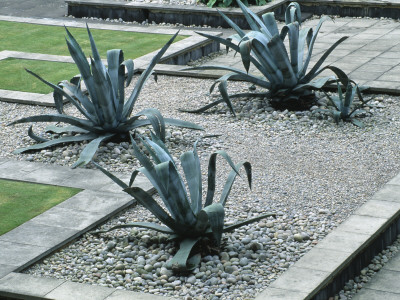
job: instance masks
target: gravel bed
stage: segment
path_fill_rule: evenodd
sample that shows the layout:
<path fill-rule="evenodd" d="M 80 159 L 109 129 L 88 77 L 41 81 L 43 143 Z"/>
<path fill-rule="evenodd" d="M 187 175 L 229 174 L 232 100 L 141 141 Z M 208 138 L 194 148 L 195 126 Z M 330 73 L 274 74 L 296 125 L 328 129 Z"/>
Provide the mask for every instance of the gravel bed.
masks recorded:
<path fill-rule="evenodd" d="M 390 259 L 397 255 L 400 249 L 400 236 L 399 234 L 397 240 L 390 246 L 374 257 L 370 264 L 368 266 L 361 270 L 361 274 L 350 280 L 345 284 L 344 289 L 339 292 L 333 299 L 336 300 L 346 300 L 351 299 L 369 282 L 370 282 L 373 277 L 378 274 L 381 269 L 390 261 Z"/>
<path fill-rule="evenodd" d="M 166 236 L 146 230 L 118 230 L 98 236 L 88 233 L 73 243 L 25 271 L 30 274 L 60 278 L 81 282 L 190 299 L 246 299 L 254 297 L 371 196 L 400 170 L 398 149 L 400 122 L 399 97 L 379 95 L 373 96 L 371 114 L 362 118 L 366 128 L 362 129 L 348 123 L 336 125 L 330 117 L 308 111 L 302 112 L 274 111 L 264 99 L 234 100 L 238 118 L 233 117 L 222 104 L 208 113 L 199 115 L 180 112 L 178 108 L 196 108 L 211 101 L 208 90 L 213 81 L 197 79 L 159 76 L 157 85 L 151 78 L 142 92 L 135 111 L 148 107 L 158 108 L 165 117 L 173 117 L 197 123 L 205 128 L 204 132 L 170 128 L 168 132 L 167 144 L 174 156 L 191 149 L 194 142 L 200 139 L 198 148 L 205 177 L 209 153 L 219 149 L 227 150 L 235 162 L 248 159 L 253 165 L 253 186 L 251 192 L 247 187 L 244 179 L 237 179 L 226 207 L 226 222 L 231 223 L 271 211 L 277 212 L 277 219 L 270 218 L 242 228 L 224 236 L 220 252 L 212 252 L 202 259 L 201 266 L 192 273 L 177 277 L 163 266 L 176 250 L 176 245 L 168 241 Z M 26 135 L 29 125 L 5 126 L 11 121 L 24 116 L 56 111 L 52 109 L 0 102 L 0 157 L 72 166 L 83 144 L 79 143 L 34 153 L 14 155 L 11 150 L 32 143 Z M 138 167 L 128 144 L 123 142 L 102 145 L 96 159 L 109 170 L 126 173 Z M 105 228 L 115 224 L 140 220 L 155 221 L 153 217 L 139 205 L 129 209 L 100 227 Z M 220 187 L 229 168 L 221 159 L 217 167 Z M 228 85 L 231 92 L 247 91 L 247 83 L 233 82 Z M 34 125 L 35 132 L 42 133 L 44 126 Z M 69 104 L 66 109 L 70 114 L 77 114 Z M 318 105 L 324 107 L 327 100 L 321 99 Z"/>

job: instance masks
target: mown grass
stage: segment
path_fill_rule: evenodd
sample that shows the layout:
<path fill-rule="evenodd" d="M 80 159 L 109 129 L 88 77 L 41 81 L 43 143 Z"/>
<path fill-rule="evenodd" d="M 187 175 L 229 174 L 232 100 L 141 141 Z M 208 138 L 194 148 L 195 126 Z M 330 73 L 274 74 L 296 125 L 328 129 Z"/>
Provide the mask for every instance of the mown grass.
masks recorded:
<path fill-rule="evenodd" d="M 0 51 L 6 50 L 57 55 L 70 56 L 65 40 L 66 32 L 64 27 L 32 24 L 4 21 L 0 21 Z M 23 68 L 27 68 L 40 75 L 47 80 L 56 84 L 60 81 L 65 79 L 69 80 L 73 76 L 79 74 L 78 69 L 72 64 L 65 64 L 61 65 L 58 63 L 28 60 L 8 59 L 5 61 L 0 61 L 0 89 L 30 92 L 41 93 L 50 93 L 52 90 L 31 75 L 27 74 Z M 101 57 L 105 59 L 107 50 L 114 49 L 122 49 L 124 52 L 125 59 L 133 59 L 149 53 L 161 48 L 171 37 L 171 35 L 153 34 L 107 30 L 91 29 L 92 34 L 94 38 Z M 86 28 L 69 28 L 87 56 L 91 56 L 90 44 Z M 184 39 L 186 36 L 178 36 L 174 42 Z"/>
<path fill-rule="evenodd" d="M 66 33 L 64 27 L 32 24 L 4 21 L 0 21 L 0 51 L 5 50 L 69 56 L 69 54 L 65 39 Z M 108 30 L 91 29 L 91 31 L 102 58 L 106 58 L 106 51 L 112 49 L 121 49 L 124 51 L 125 59 L 133 59 L 161 48 L 171 37 L 171 35 L 153 34 Z M 68 28 L 81 46 L 86 55 L 89 56 L 91 52 L 86 28 Z M 184 36 L 178 36 L 175 41 L 183 40 Z"/>
<path fill-rule="evenodd" d="M 0 179 L 0 235 L 1 235 L 15 228 L 52 207 L 71 197 L 81 191 L 80 189 L 70 188 L 55 186 L 6 180 Z"/>
<path fill-rule="evenodd" d="M 79 71 L 75 64 L 32 60 L 16 59 L 8 58 L 10 59 L 0 60 L 0 89 L 37 93 L 46 94 L 52 92 L 51 88 L 35 78 L 24 70 L 24 68 L 32 70 L 49 81 L 56 84 L 60 81 L 65 79 L 69 80 L 75 75 L 79 74 Z M 17 68 L 18 72 L 15 71 Z"/>

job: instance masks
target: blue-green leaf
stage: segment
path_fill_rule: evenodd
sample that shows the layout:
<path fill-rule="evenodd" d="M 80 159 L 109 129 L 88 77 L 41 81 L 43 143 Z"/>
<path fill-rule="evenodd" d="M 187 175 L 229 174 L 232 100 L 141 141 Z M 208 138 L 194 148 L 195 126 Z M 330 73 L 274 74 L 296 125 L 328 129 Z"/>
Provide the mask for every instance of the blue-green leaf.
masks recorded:
<path fill-rule="evenodd" d="M 98 137 L 85 146 L 85 147 L 81 152 L 78 159 L 72 166 L 72 168 L 75 168 L 80 166 L 85 165 L 91 161 L 98 148 L 100 143 L 103 141 L 108 139 L 115 135 L 116 134 L 108 134 Z"/>

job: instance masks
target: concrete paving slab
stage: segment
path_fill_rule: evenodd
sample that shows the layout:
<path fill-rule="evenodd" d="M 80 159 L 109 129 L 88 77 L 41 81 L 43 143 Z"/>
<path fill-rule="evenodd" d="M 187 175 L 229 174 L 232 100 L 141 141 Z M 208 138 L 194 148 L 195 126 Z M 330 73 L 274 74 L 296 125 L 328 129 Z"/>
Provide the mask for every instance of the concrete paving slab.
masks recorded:
<path fill-rule="evenodd" d="M 76 169 L 71 169 L 67 178 L 63 180 L 63 184 L 73 187 L 82 188 L 89 188 L 93 190 L 98 190 L 107 185 L 113 182 L 112 180 L 105 175 L 101 171 L 97 170 L 78 168 Z"/>
<path fill-rule="evenodd" d="M 363 234 L 374 235 L 387 221 L 387 219 L 368 216 L 352 215 L 340 225 L 342 230 L 359 234 Z"/>
<path fill-rule="evenodd" d="M 85 230 L 92 227 L 108 217 L 100 213 L 94 212 L 80 211 L 69 209 L 64 208 L 60 208 L 56 206 L 36 217 L 31 220 L 34 222 L 40 224 L 50 224 L 51 226 L 60 227 L 79 230 Z"/>
<path fill-rule="evenodd" d="M 20 267 L 26 265 L 37 257 L 41 255 L 47 251 L 46 247 L 37 246 L 22 244 L 0 240 L 0 264 Z"/>
<path fill-rule="evenodd" d="M 400 277 L 400 272 L 398 271 L 387 270 L 383 270 L 380 272 L 370 280 L 370 281 L 365 287 L 369 289 L 377 290 L 397 294 L 399 298 L 397 299 L 400 299 L 400 291 L 399 287 Z"/>
<path fill-rule="evenodd" d="M 136 292 L 119 290 L 115 290 L 112 294 L 105 298 L 105 300 L 164 300 L 173 299 L 169 297 L 167 297 L 159 296 L 151 294 L 138 293 Z"/>
<path fill-rule="evenodd" d="M 14 161 L 8 160 L 4 162 L 3 162 L 0 169 L 0 177 L 2 178 L 18 180 L 23 180 L 23 178 L 27 173 L 32 172 L 38 170 L 42 168 L 43 164 L 37 163 L 35 164 L 23 161 Z"/>
<path fill-rule="evenodd" d="M 4 277 L 15 270 L 18 267 L 9 265 L 4 264 L 0 264 L 0 279 Z"/>
<path fill-rule="evenodd" d="M 388 65 L 382 64 L 383 65 L 375 64 L 370 64 L 368 65 L 363 65 L 355 70 L 354 72 L 371 72 L 375 73 L 380 72 L 386 72 L 393 68 L 393 66 L 392 65 Z"/>
<path fill-rule="evenodd" d="M 283 289 L 272 288 L 268 288 L 270 289 L 265 290 L 256 296 L 255 300 L 283 300 L 281 299 L 290 300 L 301 300 L 305 299 L 308 294 L 307 293 L 303 293 L 296 291 L 296 292 Z"/>
<path fill-rule="evenodd" d="M 400 203 L 398 202 L 384 201 L 374 200 L 370 200 L 363 205 L 358 209 L 356 210 L 354 214 L 359 215 L 370 216 L 389 219 L 396 216 L 396 212 L 398 212 L 397 215 L 400 214 Z"/>
<path fill-rule="evenodd" d="M 110 211 L 113 211 L 117 209 L 122 205 L 128 204 L 133 201 L 132 197 L 125 193 L 108 193 L 85 190 L 59 204 L 57 207 L 66 209 L 82 211 L 91 212 L 103 213 L 104 214 Z"/>
<path fill-rule="evenodd" d="M 351 256 L 351 252 L 345 252 L 336 250 L 319 248 L 316 248 L 301 257 L 301 259 L 296 263 L 296 267 L 301 268 L 307 268 L 315 270 L 325 271 L 326 272 L 333 273 L 341 266 L 347 263 Z"/>
<path fill-rule="evenodd" d="M 61 300 L 69 300 L 76 299 L 83 300 L 104 299 L 113 293 L 115 289 L 110 289 L 105 287 L 74 283 L 75 282 L 65 282 L 59 286 L 55 289 L 49 293 L 45 295 L 47 298 Z"/>
<path fill-rule="evenodd" d="M 351 299 L 356 300 L 376 300 L 380 299 L 389 300 L 399 300 L 400 298 L 400 294 L 395 293 L 391 293 L 367 288 L 364 288 Z"/>
<path fill-rule="evenodd" d="M 28 221 L 13 230 L 0 236 L 0 241 L 4 241 L 13 242 L 21 244 L 32 245 L 51 248 L 55 247 L 61 244 L 72 236 L 74 236 L 80 232 L 76 229 L 72 229 L 60 227 L 55 227 L 50 224 L 40 224 L 33 221 Z"/>
<path fill-rule="evenodd" d="M 354 234 L 354 233 L 341 230 L 342 227 L 336 229 L 329 234 L 314 247 L 314 249 L 319 249 L 317 248 L 335 250 L 344 252 L 349 253 L 347 252 L 353 253 L 358 250 L 361 246 L 369 240 L 370 236 L 365 234 Z"/>
<path fill-rule="evenodd" d="M 43 168 L 38 169 L 26 174 L 22 180 L 48 184 L 64 186 L 69 186 L 65 184 L 66 180 L 72 176 L 69 172 L 65 172 L 65 167 L 57 166 L 50 166 L 50 165 Z"/>
<path fill-rule="evenodd" d="M 398 252 L 395 257 L 391 258 L 386 264 L 383 268 L 382 270 L 388 270 L 400 272 L 400 253 Z M 399 289 L 399 294 L 400 292 L 400 287 Z"/>
<path fill-rule="evenodd" d="M 17 273 L 11 273 L 0 280 L 0 295 L 7 295 L 12 296 L 23 295 L 27 300 L 27 296 L 34 297 L 43 297 L 62 284 L 65 281 L 61 280 L 52 278 L 38 278 L 31 276 L 27 274 Z"/>
<path fill-rule="evenodd" d="M 400 176 L 395 176 L 392 180 L 376 193 L 372 196 L 371 200 L 389 201 L 396 202 L 400 202 Z"/>
<path fill-rule="evenodd" d="M 317 288 L 327 279 L 329 280 L 331 275 L 330 272 L 320 271 L 322 270 L 316 270 L 309 268 L 299 268 L 293 265 L 284 273 L 275 280 L 269 287 L 282 290 L 287 290 L 295 292 L 307 293 L 309 296 Z M 307 280 L 303 279 L 307 278 Z"/>

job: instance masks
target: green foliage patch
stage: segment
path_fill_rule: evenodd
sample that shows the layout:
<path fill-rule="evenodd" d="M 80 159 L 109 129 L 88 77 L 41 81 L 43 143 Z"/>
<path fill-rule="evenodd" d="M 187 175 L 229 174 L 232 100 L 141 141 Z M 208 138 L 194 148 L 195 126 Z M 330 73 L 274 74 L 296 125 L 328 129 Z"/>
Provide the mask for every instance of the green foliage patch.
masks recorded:
<path fill-rule="evenodd" d="M 4 21 L 0 21 L 0 51 L 6 50 L 69 56 L 69 51 L 65 44 L 65 31 L 64 27 L 32 24 Z M 92 32 L 99 50 L 100 56 L 105 57 L 108 49 L 124 49 L 125 57 L 133 59 L 149 53 L 162 47 L 171 37 L 171 35 L 153 34 L 119 31 L 94 29 Z M 79 43 L 85 53 L 90 52 L 90 43 L 87 39 L 87 32 L 85 28 L 71 28 L 70 30 Z M 183 40 L 186 36 L 178 36 L 175 41 Z"/>
<path fill-rule="evenodd" d="M 0 179 L 0 235 L 1 235 L 13 229 L 27 221 L 80 192 L 80 189 L 63 187 L 48 185 L 23 182 Z"/>
<path fill-rule="evenodd" d="M 19 91 L 26 92 L 46 94 L 52 92 L 53 89 L 37 80 L 32 79 L 32 76 L 25 71 L 24 68 L 35 70 L 39 75 L 46 74 L 47 79 L 52 82 L 58 82 L 68 78 L 69 79 L 78 74 L 79 71 L 75 64 L 70 63 L 54 62 L 34 60 L 20 59 L 9 58 L 4 60 L 0 60 L 0 89 Z"/>

